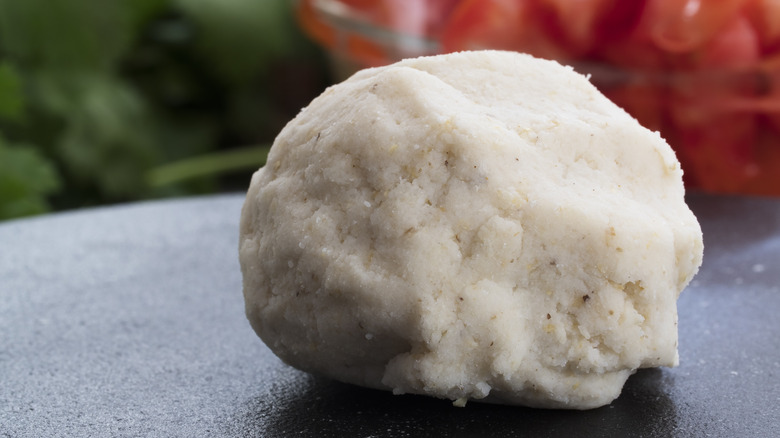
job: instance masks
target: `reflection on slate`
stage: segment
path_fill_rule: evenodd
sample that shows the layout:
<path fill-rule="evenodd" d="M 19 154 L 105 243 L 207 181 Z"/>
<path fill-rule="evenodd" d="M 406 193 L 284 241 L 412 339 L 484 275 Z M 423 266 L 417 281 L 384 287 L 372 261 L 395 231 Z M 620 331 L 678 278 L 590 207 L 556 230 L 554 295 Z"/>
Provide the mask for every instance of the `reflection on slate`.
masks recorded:
<path fill-rule="evenodd" d="M 436 436 L 459 437 L 506 436 L 705 437 L 771 437 L 780 429 L 780 230 L 780 200 L 694 195 L 689 200 L 705 231 L 705 260 L 701 271 L 679 300 L 680 367 L 641 370 L 629 379 L 621 395 L 612 405 L 589 411 L 555 411 L 471 403 L 459 409 L 446 400 L 369 390 L 309 375 L 282 364 L 253 333 L 244 316 L 237 256 L 237 225 L 243 197 L 236 195 L 138 204 L 76 212 L 0 224 L 0 437 L 92 436 L 361 437 Z"/>
<path fill-rule="evenodd" d="M 271 399 L 264 397 L 253 399 L 243 405 L 231 423 L 235 427 L 229 430 L 231 435 L 262 430 L 270 436 L 316 436 L 320 437 L 369 436 L 474 436 L 511 437 L 521 432 L 530 436 L 640 436 L 651 431 L 658 436 L 673 436 L 677 424 L 675 407 L 668 395 L 669 376 L 657 369 L 642 370 L 629 380 L 619 401 L 611 406 L 589 411 L 552 411 L 469 402 L 466 409 L 455 408 L 447 401 L 412 395 L 399 397 L 386 392 L 367 389 L 301 374 L 291 390 L 287 388 L 283 396 Z"/>

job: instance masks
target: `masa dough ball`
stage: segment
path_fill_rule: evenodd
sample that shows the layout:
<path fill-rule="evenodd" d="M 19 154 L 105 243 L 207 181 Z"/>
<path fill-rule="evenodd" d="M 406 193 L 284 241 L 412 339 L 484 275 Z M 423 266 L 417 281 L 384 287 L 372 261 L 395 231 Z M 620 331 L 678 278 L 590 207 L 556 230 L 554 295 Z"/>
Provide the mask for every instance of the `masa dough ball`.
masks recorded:
<path fill-rule="evenodd" d="M 598 92 L 585 77 L 557 63 L 511 52 L 481 51 L 412 59 L 383 67 L 364 70 L 325 91 L 284 128 L 273 145 L 266 165 L 253 176 L 241 217 L 240 250 L 246 312 L 253 328 L 274 353 L 293 367 L 354 384 L 457 400 L 475 400 L 540 407 L 588 409 L 607 404 L 618 396 L 626 379 L 638 368 L 677 365 L 677 298 L 702 263 L 702 236 L 698 222 L 685 203 L 681 168 L 672 150 L 658 134 L 648 130 Z"/>

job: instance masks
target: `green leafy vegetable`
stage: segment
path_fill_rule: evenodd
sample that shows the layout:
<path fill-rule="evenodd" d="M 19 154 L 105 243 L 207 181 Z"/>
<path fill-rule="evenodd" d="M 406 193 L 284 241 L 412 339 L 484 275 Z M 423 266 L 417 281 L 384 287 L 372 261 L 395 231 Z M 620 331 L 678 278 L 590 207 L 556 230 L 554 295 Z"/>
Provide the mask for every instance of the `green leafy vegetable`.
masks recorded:
<path fill-rule="evenodd" d="M 323 56 L 298 30 L 293 15 L 293 1 L 279 0 L 0 0 L 0 133 L 5 140 L 0 145 L 0 219 L 48 211 L 140 199 L 245 189 L 252 172 L 264 162 L 268 146 L 246 147 L 241 144 L 269 145 L 282 126 L 327 85 Z"/>
<path fill-rule="evenodd" d="M 14 67 L 6 62 L 0 63 L 0 118 L 15 121 L 20 121 L 23 116 L 24 106 L 24 98 L 20 79 Z"/>
<path fill-rule="evenodd" d="M 10 145 L 4 139 L 0 138 L 0 201 L 0 220 L 41 213 L 47 211 L 49 207 L 45 197 L 60 187 L 60 180 L 55 170 L 38 152 L 34 147 L 27 145 Z"/>

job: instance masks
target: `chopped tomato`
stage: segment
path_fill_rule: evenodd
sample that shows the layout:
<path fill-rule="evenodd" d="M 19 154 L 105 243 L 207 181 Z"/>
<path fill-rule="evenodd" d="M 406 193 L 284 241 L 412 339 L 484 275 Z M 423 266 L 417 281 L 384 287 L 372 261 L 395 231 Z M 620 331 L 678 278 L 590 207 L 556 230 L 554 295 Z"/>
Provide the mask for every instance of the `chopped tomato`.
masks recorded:
<path fill-rule="evenodd" d="M 465 0 L 458 5 L 442 31 L 442 44 L 445 52 L 476 48 L 510 49 L 517 47 L 524 36 L 524 31 L 520 25 L 525 21 L 528 14 L 528 1 L 500 0 Z"/>
<path fill-rule="evenodd" d="M 759 110 L 764 113 L 769 125 L 772 127 L 776 135 L 776 147 L 780 150 L 780 71 L 774 75 L 772 85 L 769 91 L 758 103 L 762 105 Z"/>
<path fill-rule="evenodd" d="M 301 26 L 310 37 L 327 48 L 334 48 L 336 39 L 335 30 L 330 26 L 321 20 L 315 11 L 311 0 L 301 0 L 297 9 L 297 18 Z"/>
<path fill-rule="evenodd" d="M 753 23 L 759 34 L 764 49 L 776 49 L 780 43 L 780 0 L 754 0 L 752 4 L 748 9 L 748 15 Z"/>
<path fill-rule="evenodd" d="M 696 49 L 714 37 L 726 24 L 736 14 L 742 10 L 750 0 L 648 0 L 639 26 L 657 46 L 666 51 L 673 53 L 682 53 Z"/>
<path fill-rule="evenodd" d="M 594 55 L 594 58 L 600 61 L 604 61 L 619 68 L 624 68 L 631 71 L 648 72 L 652 73 L 664 71 L 668 63 L 668 55 L 638 33 L 634 33 L 626 37 L 605 45 Z"/>
<path fill-rule="evenodd" d="M 441 37 L 442 47 L 445 52 L 464 50 L 486 49 L 486 48 L 521 51 L 541 57 L 560 59 L 569 58 L 568 53 L 554 42 L 547 32 L 544 23 L 539 20 L 536 2 L 531 0 L 464 0 L 458 4 L 443 29 Z"/>
<path fill-rule="evenodd" d="M 573 52 L 583 54 L 591 50 L 595 44 L 597 36 L 595 30 L 606 10 L 610 7 L 613 0 L 580 0 L 576 1 L 566 0 L 540 0 L 539 3 L 549 7 L 553 13 L 555 25 L 559 33 Z"/>
<path fill-rule="evenodd" d="M 761 163 L 761 167 L 762 171 L 745 187 L 744 192 L 763 195 L 776 195 L 780 194 L 780 165 L 780 129 L 776 130 L 765 125 L 757 137 L 755 149 L 756 151 L 756 162 Z"/>
<path fill-rule="evenodd" d="M 662 131 L 664 125 L 665 101 L 666 98 L 664 89 L 650 84 L 634 83 L 627 83 L 627 84 L 610 87 L 603 90 L 606 96 L 633 116 L 645 127 L 654 131 Z M 599 86 L 598 81 L 595 85 Z"/>
<path fill-rule="evenodd" d="M 430 17 L 426 2 L 419 0 L 396 0 L 382 3 L 385 7 L 387 15 L 386 19 L 388 27 L 405 34 L 417 36 L 426 36 L 428 32 L 428 21 Z"/>
<path fill-rule="evenodd" d="M 428 23 L 428 34 L 434 36 L 438 36 L 449 18 L 461 0 L 427 0 L 427 5 L 429 18 Z"/>
<path fill-rule="evenodd" d="M 643 13 L 647 0 L 634 0 L 630 1 L 618 0 L 613 0 L 608 9 L 603 13 L 598 25 L 594 30 L 598 35 L 597 39 L 600 45 L 608 45 L 621 40 L 632 34 L 636 29 Z"/>
<path fill-rule="evenodd" d="M 769 124 L 774 128 L 774 132 L 776 137 L 775 147 L 780 148 L 780 112 L 776 112 L 768 116 Z M 780 179 L 780 174 L 778 176 Z"/>
<path fill-rule="evenodd" d="M 751 114 L 733 114 L 725 113 L 711 116 L 699 123 L 678 127 L 680 133 L 678 138 L 686 147 L 677 150 L 685 172 L 690 172 L 689 178 L 702 186 L 712 190 L 728 193 L 739 193 L 742 189 L 760 174 L 760 167 L 756 161 L 754 152 L 757 130 L 756 118 Z"/>
<path fill-rule="evenodd" d="M 608 43 L 626 36 L 635 26 L 639 18 L 644 0 L 632 1 L 610 0 L 538 0 L 541 5 L 551 10 L 554 17 L 553 30 L 561 39 L 570 52 L 580 55 L 585 55 L 595 50 L 603 43 Z"/>
<path fill-rule="evenodd" d="M 502 49 L 519 51 L 573 65 L 580 71 L 592 73 L 594 84 L 651 130 L 659 130 L 676 151 L 685 171 L 686 185 L 715 191 L 780 194 L 780 0 L 331 0 L 345 6 L 370 25 L 439 41 L 441 52 L 483 49 Z M 298 19 L 313 38 L 330 49 L 355 61 L 360 66 L 377 65 L 393 61 L 404 53 L 390 41 L 368 38 L 356 28 L 334 29 L 335 23 L 323 22 L 312 6 L 315 0 L 299 0 Z"/>
<path fill-rule="evenodd" d="M 758 33 L 749 20 L 744 15 L 738 15 L 724 26 L 722 31 L 713 36 L 703 47 L 701 51 L 701 57 L 697 61 L 697 68 L 711 69 L 744 70 L 757 64 L 761 55 Z"/>

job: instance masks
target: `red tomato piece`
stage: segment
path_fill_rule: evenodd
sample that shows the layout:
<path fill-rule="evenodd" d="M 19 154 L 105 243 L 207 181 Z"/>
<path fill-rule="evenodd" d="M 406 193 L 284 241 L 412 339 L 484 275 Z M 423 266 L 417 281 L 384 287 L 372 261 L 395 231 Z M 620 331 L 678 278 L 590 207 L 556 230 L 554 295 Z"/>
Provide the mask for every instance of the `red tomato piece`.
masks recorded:
<path fill-rule="evenodd" d="M 356 33 L 334 29 L 330 23 L 323 21 L 321 15 L 316 11 L 312 0 L 302 0 L 297 9 L 297 19 L 305 32 L 322 46 L 355 64 L 352 68 L 360 68 L 384 64 L 391 61 L 381 46 Z M 364 8 L 363 12 L 370 12 L 369 8 L 376 7 L 377 2 L 366 0 L 343 0 L 352 3 L 348 6 Z"/>
<path fill-rule="evenodd" d="M 644 11 L 647 0 L 634 0 L 630 1 L 618 0 L 613 0 L 610 5 L 605 11 L 597 27 L 593 30 L 597 33 L 600 44 L 609 44 L 623 39 L 634 33 L 640 21 L 641 15 Z"/>
<path fill-rule="evenodd" d="M 446 52 L 477 48 L 511 49 L 517 46 L 524 33 L 521 23 L 526 20 L 528 5 L 527 1 L 501 0 L 465 0 L 458 5 L 443 30 L 442 39 L 443 48 Z"/>
<path fill-rule="evenodd" d="M 463 50 L 473 50 L 490 48 L 526 52 L 536 56 L 557 59 L 566 59 L 570 57 L 564 49 L 554 42 L 547 32 L 545 23 L 540 21 L 534 1 L 530 0 L 464 0 L 456 7 L 447 23 L 443 27 L 441 38 L 443 50 L 447 52 Z"/>
<path fill-rule="evenodd" d="M 749 16 L 754 24 L 759 34 L 763 48 L 773 48 L 777 49 L 780 44 L 780 0 L 754 0 L 749 10 Z"/>
<path fill-rule="evenodd" d="M 596 42 L 596 28 L 606 11 L 611 7 L 614 0 L 539 0 L 540 4 L 547 6 L 552 10 L 556 22 L 556 26 L 572 52 L 584 53 L 592 49 Z"/>
<path fill-rule="evenodd" d="M 733 70 L 743 70 L 757 64 L 761 56 L 760 44 L 758 34 L 756 30 L 748 19 L 743 15 L 739 15 L 725 25 L 723 29 L 712 37 L 704 46 L 701 51 L 701 56 L 696 59 L 697 67 L 702 68 L 707 68 Z"/>
<path fill-rule="evenodd" d="M 645 127 L 651 130 L 659 132 L 663 130 L 664 120 L 665 92 L 662 88 L 652 85 L 637 83 L 627 83 L 627 84 L 606 88 L 601 86 L 601 89 L 607 97 L 620 106 L 639 121 Z M 598 81 L 594 81 L 595 85 L 599 86 Z"/>
<path fill-rule="evenodd" d="M 608 44 L 625 37 L 633 30 L 637 23 L 644 4 L 644 0 L 626 1 L 612 0 L 537 0 L 541 6 L 550 10 L 553 17 L 554 33 L 560 35 L 561 40 L 570 52 L 584 55 L 598 49 L 603 44 Z"/>
<path fill-rule="evenodd" d="M 774 76 L 770 76 L 772 83 L 769 93 L 758 102 L 761 106 L 760 109 L 763 113 L 769 124 L 773 128 L 775 135 L 775 147 L 780 150 L 780 73 L 776 73 Z"/>
<path fill-rule="evenodd" d="M 731 193 L 739 193 L 749 181 L 756 178 L 759 172 L 759 167 L 754 156 L 754 150 L 756 138 L 756 119 L 751 115 L 739 115 L 726 114 L 710 119 L 708 123 L 683 130 L 681 137 L 682 143 L 676 146 L 684 150 L 683 156 L 688 163 L 683 163 L 683 170 L 691 172 L 702 188 L 706 190 Z"/>
<path fill-rule="evenodd" d="M 687 52 L 700 47 L 715 36 L 724 26 L 752 0 L 648 0 L 639 26 L 657 46 L 668 52 L 677 53 Z"/>
<path fill-rule="evenodd" d="M 675 134 L 667 137 L 677 153 L 686 174 L 686 181 L 690 184 L 709 191 L 728 193 L 739 193 L 760 171 L 755 156 L 755 145 L 758 129 L 758 118 L 750 112 L 732 112 L 712 107 L 709 103 L 700 101 L 686 101 L 681 98 L 675 101 L 670 114 Z"/>
<path fill-rule="evenodd" d="M 619 68 L 634 70 L 644 73 L 650 73 L 664 71 L 668 63 L 668 55 L 649 41 L 641 34 L 636 32 L 626 37 L 604 45 L 601 48 L 593 57 L 599 60 L 604 61 Z"/>
<path fill-rule="evenodd" d="M 336 38 L 334 30 L 330 26 L 323 22 L 315 11 L 311 0 L 301 0 L 296 11 L 297 20 L 306 34 L 320 44 L 329 49 L 334 47 Z"/>
<path fill-rule="evenodd" d="M 772 195 L 777 196 L 780 192 L 780 125 L 777 130 L 773 129 L 768 126 L 763 126 L 759 133 L 756 143 L 756 161 L 761 164 L 758 175 L 745 187 L 744 192 L 759 195 Z"/>
<path fill-rule="evenodd" d="M 396 60 L 389 57 L 385 47 L 375 42 L 357 34 L 351 34 L 347 36 L 344 46 L 345 53 L 350 60 L 356 63 L 356 68 L 374 67 L 384 65 Z"/>
<path fill-rule="evenodd" d="M 776 112 L 768 116 L 769 122 L 774 129 L 775 133 L 775 147 L 780 148 L 780 112 Z"/>
<path fill-rule="evenodd" d="M 428 16 L 428 34 L 434 36 L 438 36 L 447 21 L 461 0 L 422 0 L 427 2 Z"/>
<path fill-rule="evenodd" d="M 426 2 L 421 0 L 392 0 L 394 1 L 382 2 L 386 9 L 387 16 L 384 22 L 387 27 L 396 31 L 407 34 L 417 36 L 427 36 L 428 28 L 429 13 Z"/>

